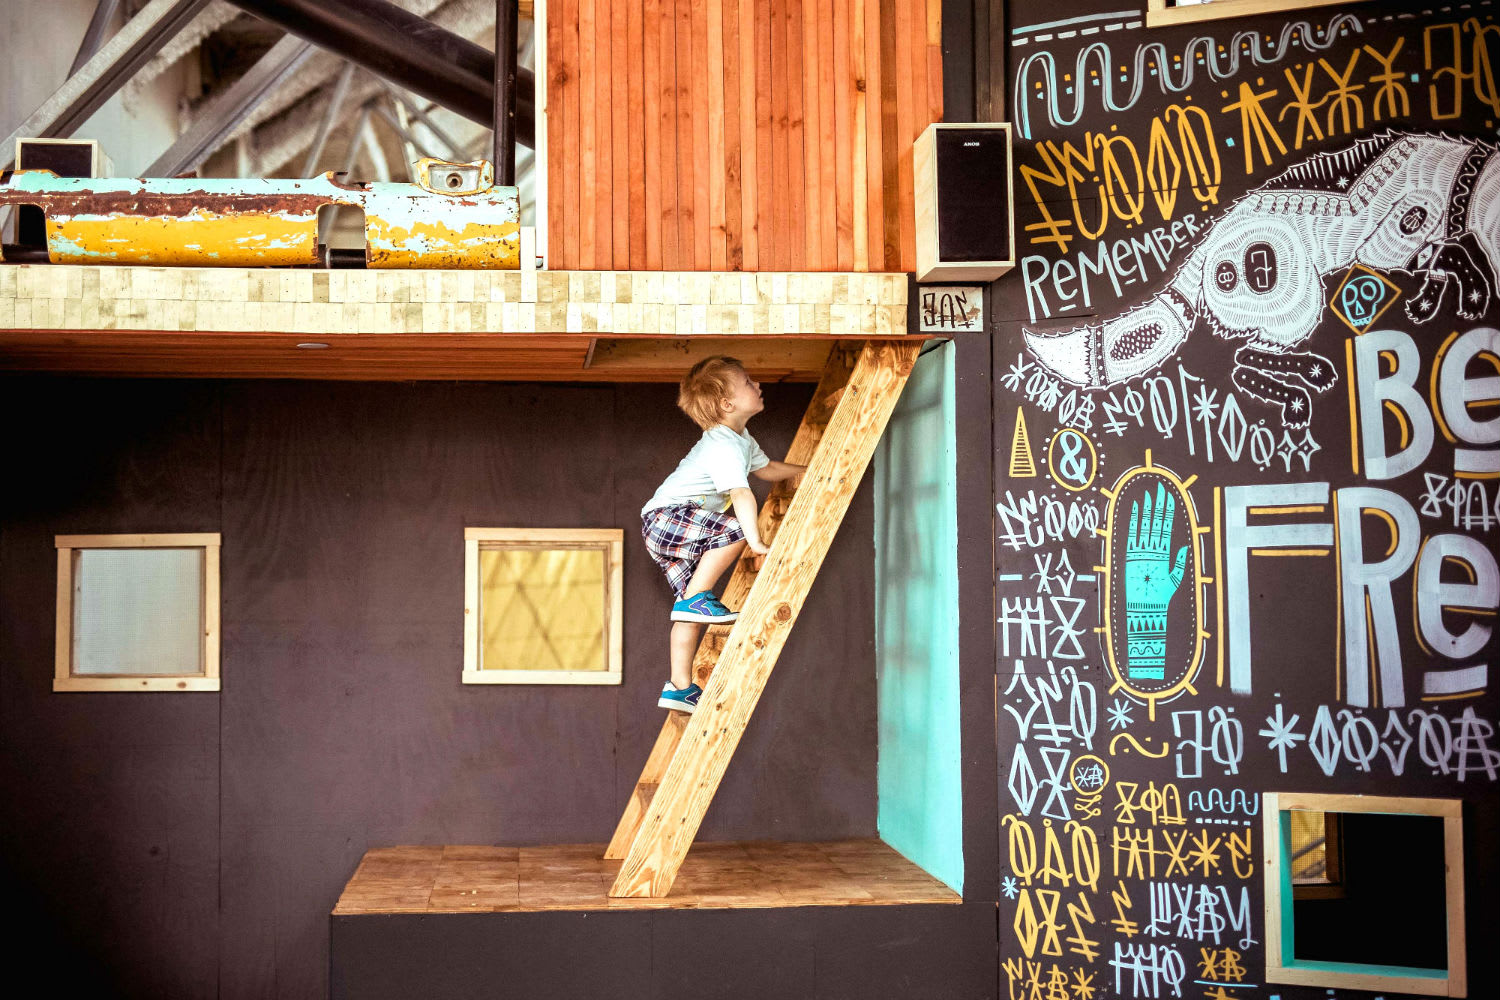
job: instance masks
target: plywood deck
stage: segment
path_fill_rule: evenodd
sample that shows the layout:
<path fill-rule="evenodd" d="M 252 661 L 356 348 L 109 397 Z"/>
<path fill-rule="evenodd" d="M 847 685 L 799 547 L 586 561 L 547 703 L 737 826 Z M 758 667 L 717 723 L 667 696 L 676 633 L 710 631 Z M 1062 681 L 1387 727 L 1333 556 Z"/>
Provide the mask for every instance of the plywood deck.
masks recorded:
<path fill-rule="evenodd" d="M 610 899 L 606 894 L 622 862 L 603 860 L 604 845 L 569 845 L 515 848 L 483 846 L 407 846 L 368 850 L 332 912 L 340 916 L 373 914 L 688 908 L 743 908 L 960 903 L 958 895 L 878 839 L 812 843 L 694 844 L 668 897 Z"/>
<path fill-rule="evenodd" d="M 558 271 L 321 270 L 8 264 L 0 267 L 0 330 L 69 332 L 83 330 L 220 333 L 349 334 L 491 334 L 609 336 L 720 336 L 809 335 L 836 338 L 896 338 L 907 335 L 908 274 L 902 273 L 758 273 Z"/>
<path fill-rule="evenodd" d="M 42 265 L 0 265 L 0 371 L 46 371 L 129 376 L 354 379 L 484 379 L 525 381 L 676 382 L 700 357 L 724 352 L 740 358 L 761 381 L 815 381 L 822 373 L 830 341 L 909 338 L 907 274 L 497 271 L 366 271 Z"/>

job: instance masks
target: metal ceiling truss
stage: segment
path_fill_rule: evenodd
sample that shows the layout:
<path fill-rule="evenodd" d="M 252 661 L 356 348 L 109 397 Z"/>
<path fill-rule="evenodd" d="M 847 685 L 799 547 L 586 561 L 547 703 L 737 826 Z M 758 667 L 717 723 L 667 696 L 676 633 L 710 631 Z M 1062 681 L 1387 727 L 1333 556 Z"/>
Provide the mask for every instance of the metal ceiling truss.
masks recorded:
<path fill-rule="evenodd" d="M 398 118 L 382 107 L 375 108 L 405 141 L 413 142 L 412 123 L 399 121 L 410 114 L 458 157 L 465 145 L 447 134 L 418 103 L 403 101 L 396 87 L 423 97 L 494 130 L 494 154 L 503 185 L 514 184 L 515 142 L 534 145 L 534 76 L 516 65 L 518 0 L 496 0 L 495 37 L 504 60 L 465 38 L 385 0 L 231 0 L 238 7 L 286 29 L 289 34 L 264 54 L 245 75 L 205 104 L 190 127 L 145 172 L 151 176 L 170 176 L 194 170 L 245 125 L 250 116 L 308 60 L 316 44 L 348 60 L 335 85 L 312 145 L 312 164 L 324 146 L 350 89 L 355 63 L 377 74 L 403 113 Z M 75 60 L 76 72 L 0 146 L 0 159 L 9 167 L 17 137 L 67 137 L 209 6 L 210 0 L 153 0 L 106 42 L 101 41 L 117 10 L 119 0 L 100 0 Z M 369 109 L 367 105 L 350 147 L 351 160 L 368 137 Z"/>
<path fill-rule="evenodd" d="M 78 51 L 68 73 L 70 77 L 78 72 L 98 50 L 103 43 L 107 31 L 121 5 L 121 0 L 99 0 L 86 30 Z"/>
<path fill-rule="evenodd" d="M 397 86 L 428 99 L 483 126 L 493 128 L 495 118 L 496 54 L 386 0 L 231 0 L 237 6 L 360 65 Z M 516 140 L 530 147 L 534 141 L 534 77 L 529 71 L 518 71 L 516 78 Z"/>
<path fill-rule="evenodd" d="M 279 86 L 303 64 L 313 51 L 312 43 L 289 34 L 276 43 L 242 76 L 224 91 L 216 95 L 198 118 L 144 173 L 151 177 L 171 177 L 196 170 L 211 154 L 218 150 L 249 114 L 270 92 Z"/>
<path fill-rule="evenodd" d="M 18 138 L 49 138 L 68 137 L 101 106 L 174 35 L 208 4 L 210 0 L 153 0 L 133 17 L 29 117 L 19 125 L 0 147 L 0 163 L 7 168 L 13 165 L 15 143 Z"/>

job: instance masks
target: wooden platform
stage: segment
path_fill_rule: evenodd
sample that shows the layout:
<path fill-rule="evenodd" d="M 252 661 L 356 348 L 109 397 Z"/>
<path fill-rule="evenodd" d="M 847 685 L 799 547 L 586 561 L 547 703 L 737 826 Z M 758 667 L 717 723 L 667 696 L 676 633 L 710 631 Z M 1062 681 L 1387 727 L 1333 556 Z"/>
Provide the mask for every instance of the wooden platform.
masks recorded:
<path fill-rule="evenodd" d="M 604 845 L 570 845 L 516 848 L 481 846 L 406 846 L 368 850 L 332 912 L 336 916 L 417 913 L 501 912 L 829 906 L 960 903 L 960 896 L 879 840 L 873 839 L 815 843 L 696 844 L 683 864 L 671 894 L 663 898 L 610 898 L 606 894 L 622 862 L 603 860 Z"/>
<path fill-rule="evenodd" d="M 908 339 L 908 275 L 904 273 L 767 273 L 542 271 L 341 271 L 0 264 L 0 369 L 134 376 L 353 379 L 496 379 L 530 381 L 676 381 L 700 357 L 723 352 L 741 358 L 760 380 L 818 380 L 832 340 Z"/>

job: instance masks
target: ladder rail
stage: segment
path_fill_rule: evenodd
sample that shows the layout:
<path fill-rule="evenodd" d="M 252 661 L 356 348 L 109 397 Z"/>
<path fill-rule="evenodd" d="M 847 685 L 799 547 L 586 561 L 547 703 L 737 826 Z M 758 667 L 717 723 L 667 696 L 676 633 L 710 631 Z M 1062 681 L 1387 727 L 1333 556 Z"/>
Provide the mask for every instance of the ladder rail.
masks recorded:
<path fill-rule="evenodd" d="M 668 893 L 767 682 L 809 590 L 915 362 L 920 342 L 867 342 L 832 415 L 803 482 L 780 527 L 785 544 L 773 546 L 758 576 L 764 584 L 753 589 L 732 629 L 721 658 L 652 795 L 609 895 L 659 897 Z"/>
<path fill-rule="evenodd" d="M 824 372 L 784 458 L 790 464 L 809 465 L 852 372 L 861 345 L 839 342 L 831 349 Z M 603 857 L 609 860 L 623 859 L 682 737 L 688 717 L 685 713 L 669 712 Z M 730 635 L 732 625 L 709 625 L 701 639 L 692 667 L 694 681 L 705 687 Z M 757 515 L 761 538 L 771 546 L 795 492 L 777 484 Z M 724 590 L 724 603 L 733 609 L 741 608 L 750 595 L 758 572 L 753 554 L 747 552 L 737 563 Z"/>

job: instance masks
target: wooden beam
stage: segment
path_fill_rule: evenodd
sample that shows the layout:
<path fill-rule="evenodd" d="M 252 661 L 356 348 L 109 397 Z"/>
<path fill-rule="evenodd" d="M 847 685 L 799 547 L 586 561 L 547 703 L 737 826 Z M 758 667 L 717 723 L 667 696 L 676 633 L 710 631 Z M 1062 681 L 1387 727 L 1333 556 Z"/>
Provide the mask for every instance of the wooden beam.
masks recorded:
<path fill-rule="evenodd" d="M 762 569 L 759 578 L 729 636 L 726 647 L 655 795 L 610 892 L 611 897 L 664 896 L 668 893 L 756 705 L 812 583 L 914 365 L 918 350 L 916 342 L 865 344 Z"/>
<path fill-rule="evenodd" d="M 678 380 L 699 360 L 718 354 L 733 355 L 760 381 L 811 381 L 819 377 L 829 353 L 829 342 L 808 339 L 774 340 L 769 339 L 695 337 L 691 338 L 623 339 L 599 338 L 588 366 L 592 373 L 626 375 L 637 372 L 675 372 Z"/>
<path fill-rule="evenodd" d="M 814 382 L 822 375 L 833 340 L 813 337 L 714 337 L 596 338 L 588 335 L 386 334 L 342 334 L 333 336 L 275 333 L 207 333 L 76 330 L 72 331 L 0 331 L 0 371 L 43 371 L 154 377 L 305 378 L 375 380 L 466 379 L 529 381 L 677 382 L 697 360 L 716 353 L 737 356 L 762 381 Z M 323 344 L 328 346 L 299 348 L 298 344 Z"/>
<path fill-rule="evenodd" d="M 605 854 L 606 859 L 623 859 L 645 815 L 645 811 L 670 764 L 690 716 L 685 713 L 669 712 Z M 828 355 L 824 373 L 784 459 L 791 464 L 808 465 L 852 370 L 857 352 L 838 344 Z M 706 685 L 732 628 L 727 625 L 710 625 L 704 633 L 693 663 L 694 681 L 701 686 Z M 768 545 L 774 541 L 792 494 L 779 483 L 762 507 L 758 519 L 760 536 Z M 754 559 L 747 558 L 738 561 L 724 590 L 724 602 L 733 609 L 742 607 L 758 574 Z"/>

